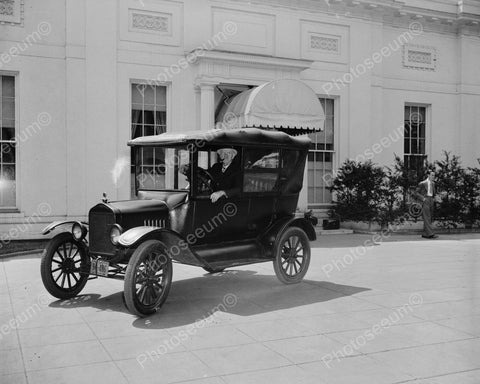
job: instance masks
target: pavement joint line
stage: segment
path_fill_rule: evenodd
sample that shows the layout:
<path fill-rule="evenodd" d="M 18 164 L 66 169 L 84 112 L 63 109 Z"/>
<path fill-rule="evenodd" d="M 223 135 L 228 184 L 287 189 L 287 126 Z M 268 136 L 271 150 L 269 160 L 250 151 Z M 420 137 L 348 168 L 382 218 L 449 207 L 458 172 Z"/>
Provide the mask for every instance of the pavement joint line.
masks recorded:
<path fill-rule="evenodd" d="M 450 347 L 449 350 L 459 350 L 462 354 L 467 350 L 466 358 L 468 358 L 468 346 L 476 346 L 480 335 L 470 335 L 466 332 L 462 330 L 456 328 L 462 328 L 462 326 L 457 327 L 440 324 L 438 323 L 443 320 L 451 318 L 456 319 L 457 318 L 463 322 L 467 315 L 468 307 L 469 303 L 479 303 L 478 299 L 477 297 L 477 301 L 472 301 L 470 297 L 458 298 L 460 297 L 455 298 L 455 294 L 452 299 L 438 302 L 434 300 L 434 301 L 426 303 L 424 301 L 423 305 L 427 305 L 427 309 L 439 307 L 443 310 L 444 308 L 448 308 L 450 304 L 453 308 L 456 305 L 466 314 L 457 315 L 460 312 L 450 311 L 454 313 L 446 313 L 446 318 L 435 319 L 430 319 L 431 315 L 423 316 L 423 317 L 411 315 L 412 322 L 414 319 L 419 321 L 413 324 L 418 324 L 417 326 L 421 329 L 427 329 L 430 324 L 435 324 L 434 328 L 437 328 L 439 326 L 445 327 L 445 333 L 454 333 L 454 337 L 458 332 L 462 338 L 464 334 L 466 338 L 463 339 L 453 340 L 445 337 L 446 341 L 438 341 L 440 336 L 444 337 L 442 332 L 435 332 L 432 338 L 426 336 L 426 340 L 421 338 L 413 340 L 413 342 L 432 341 L 438 340 L 434 343 L 416 345 L 408 347 L 395 348 L 400 344 L 394 340 L 388 343 L 385 347 L 388 348 L 394 348 L 392 349 L 387 349 L 387 351 L 401 350 L 406 349 L 411 349 L 415 348 L 420 351 L 428 351 L 446 348 Z M 347 312 L 342 312 L 342 310 L 345 310 L 344 306 L 348 306 L 348 303 L 340 306 L 334 305 L 334 311 L 336 312 L 321 314 L 323 313 L 309 314 L 309 305 L 313 303 L 296 303 L 299 305 L 306 305 L 306 311 L 301 311 L 303 314 L 302 318 L 308 318 L 312 316 L 318 316 L 313 318 L 317 320 L 321 316 L 325 316 L 334 315 L 333 319 L 338 316 L 339 319 L 343 316 L 349 317 L 349 315 L 359 313 L 354 317 L 358 316 L 361 320 L 367 320 L 366 324 L 370 323 L 369 319 L 373 314 L 373 321 L 379 314 L 379 318 L 382 317 L 382 312 L 389 313 L 387 312 L 395 310 L 395 307 L 387 306 L 389 301 L 388 299 L 391 294 L 396 292 L 390 292 L 391 288 L 387 288 L 384 292 L 378 292 L 376 288 L 370 287 L 375 295 L 368 295 L 362 295 L 358 296 L 354 294 L 349 294 L 345 295 L 341 291 L 339 296 L 340 300 L 340 304 L 343 301 L 353 302 L 353 304 L 360 304 L 359 300 L 362 302 L 368 302 L 375 305 L 372 306 L 379 308 L 359 309 L 357 308 L 356 310 Z M 442 300 L 443 298 L 442 291 L 447 293 L 450 288 L 443 286 L 439 288 L 434 287 L 435 284 L 433 283 L 434 279 L 430 282 L 426 284 L 419 284 L 415 285 L 413 280 L 410 280 L 409 284 L 413 282 L 414 286 L 413 284 L 409 290 L 406 284 L 402 280 L 405 274 L 402 273 L 397 276 L 399 280 L 395 283 L 394 287 L 398 287 L 404 285 L 403 291 L 397 292 L 403 294 L 407 296 L 413 292 L 417 292 L 422 294 L 423 291 L 432 291 L 433 297 L 434 299 L 438 295 Z M 447 280 L 451 281 L 460 281 L 460 279 L 464 278 L 468 271 L 464 268 L 463 274 L 461 269 L 457 267 L 451 262 L 447 262 L 446 257 L 445 260 L 438 261 L 440 262 L 434 265 L 434 269 L 440 272 L 446 269 L 448 270 L 450 265 L 454 266 L 456 272 L 452 278 Z M 82 306 L 82 308 L 75 308 L 77 312 L 79 312 L 81 316 L 80 318 L 83 319 L 83 323 L 87 323 L 87 325 L 93 327 L 93 323 L 100 321 L 108 325 L 109 319 L 105 320 L 105 316 L 90 316 L 91 312 L 90 310 L 85 311 Z M 256 320 L 254 322 L 250 321 L 243 321 L 239 323 L 235 322 L 231 323 L 227 321 L 225 324 L 233 327 L 240 333 L 245 333 L 237 327 L 241 326 L 245 331 L 248 331 L 250 324 L 268 321 L 274 322 L 277 321 L 277 318 L 272 320 L 255 318 L 256 316 L 253 316 Z M 368 273 L 359 278 L 355 279 L 358 281 L 349 281 L 345 278 L 343 278 L 344 284 L 349 285 L 365 286 L 366 285 L 378 285 L 378 281 L 375 283 L 370 284 L 370 278 L 374 278 L 373 273 Z M 356 351 L 357 355 L 345 357 L 345 358 L 352 357 L 359 357 L 361 360 L 363 355 L 370 359 L 375 360 L 376 364 L 380 360 L 376 360 L 381 357 L 383 351 L 372 352 L 366 353 L 361 348 Z M 269 308 L 263 308 L 268 312 L 274 314 L 278 313 L 278 319 L 279 321 L 281 316 L 282 319 L 290 319 L 294 318 L 296 304 L 292 306 L 292 310 L 288 311 L 288 316 L 283 315 L 283 310 L 275 311 L 275 309 Z M 465 295 L 466 296 L 471 294 L 472 287 L 470 287 L 467 285 L 461 285 L 458 283 L 453 285 L 451 289 L 455 291 L 459 296 Z M 124 322 L 125 318 L 122 316 L 120 316 L 124 314 L 117 313 L 119 314 L 113 314 L 113 316 L 106 316 L 112 318 L 122 324 L 124 323 L 126 328 L 133 328 L 133 318 Z M 15 282 L 19 276 L 21 281 L 23 275 L 17 274 L 15 269 L 11 269 L 7 263 L 4 263 L 3 266 L 6 271 L 13 272 L 13 275 L 9 275 L 10 283 L 7 287 L 10 288 L 13 279 Z M 19 258 L 18 261 L 19 261 L 16 265 L 23 270 L 23 266 L 27 263 L 30 267 L 37 263 L 37 259 L 25 259 Z M 237 345 L 221 346 L 211 346 L 210 342 L 210 346 L 206 348 L 195 349 L 192 351 L 198 351 L 193 355 L 200 354 L 200 350 L 216 349 L 229 348 L 235 348 Z M 319 277 L 321 268 L 311 269 L 312 273 L 312 280 L 323 280 L 321 276 Z M 114 287 L 113 285 L 114 283 L 116 288 L 120 283 L 115 280 L 111 281 L 103 280 L 101 287 Z M 333 329 L 327 325 L 321 329 L 316 330 L 315 333 L 317 335 L 322 335 L 330 339 L 329 332 L 321 332 L 327 329 Z M 308 338 L 307 332 L 305 330 L 299 332 L 300 334 L 296 336 L 293 336 L 281 339 L 279 340 L 284 340 L 301 337 L 304 338 Z M 406 382 L 410 383 L 416 380 L 408 378 L 417 375 L 409 374 L 408 369 L 405 376 L 401 378 L 403 380 L 400 382 Z M 335 333 L 340 333 L 350 331 L 354 334 L 358 331 L 360 334 L 361 330 L 351 329 L 346 329 L 346 330 L 335 331 L 330 335 L 335 337 Z M 473 262 L 473 257 L 465 257 L 458 253 L 458 258 L 464 258 L 463 262 L 466 266 L 469 262 Z M 331 303 L 336 301 L 335 299 L 331 299 L 324 302 L 325 303 L 319 302 L 320 310 L 324 310 L 324 306 L 328 306 L 329 301 Z M 266 348 L 270 349 L 266 344 L 270 345 L 274 345 L 274 339 L 272 344 L 270 341 L 258 342 L 255 344 L 262 345 Z M 15 303 L 17 309 L 21 309 L 17 301 L 19 299 L 14 296 L 11 296 L 11 300 Z M 255 369 L 249 372 L 255 372 L 261 370 L 273 370 L 276 368 L 262 368 L 260 369 Z M 159 332 L 154 331 L 153 332 L 147 332 L 147 334 L 153 336 L 153 337 L 158 336 Z M 380 286 L 383 280 L 383 286 L 386 287 L 387 280 L 380 277 Z M 423 374 L 435 375 L 437 371 L 433 370 L 434 371 L 428 371 Z M 104 338 L 100 339 L 94 331 L 93 333 L 95 336 L 103 345 Z M 28 300 L 32 293 L 32 288 L 29 288 L 27 294 L 30 295 L 25 298 Z M 272 351 L 281 355 L 285 360 L 282 361 L 285 363 L 290 360 L 278 352 Z M 170 328 L 164 328 L 167 332 L 171 334 L 175 334 L 175 331 L 170 331 Z M 393 327 L 400 326 L 404 324 L 394 324 L 392 327 L 392 331 L 398 329 Z M 375 298 L 380 300 L 381 304 L 375 303 L 370 301 L 375 299 Z M 107 307 L 102 309 L 109 311 L 111 303 L 106 303 Z M 187 382 L 195 379 L 184 380 L 176 379 L 177 382 Z M 401 355 L 410 355 L 410 352 L 397 352 Z M 61 307 L 59 308 L 52 308 L 54 313 L 56 312 L 60 312 Z M 315 290 L 308 289 L 309 294 L 315 294 Z M 268 303 L 268 295 L 267 296 L 264 301 L 260 301 L 260 303 Z M 398 382 L 399 379 L 395 380 L 394 381 L 392 377 L 388 382 L 393 384 L 393 381 Z M 431 252 L 430 248 L 424 247 L 425 252 Z M 456 372 L 448 372 L 444 376 L 452 375 Z M 395 302 L 397 298 L 394 294 L 391 301 Z M 353 299 L 341 299 L 346 296 L 351 296 Z M 443 347 L 431 347 L 429 346 L 439 344 Z M 306 359 L 316 358 L 315 354 L 314 356 L 307 356 Z M 381 257 L 373 257 L 373 261 L 381 259 Z M 189 279 L 194 276 L 196 277 L 197 273 L 193 275 L 185 278 L 185 279 Z M 27 272 L 33 275 L 33 270 L 28 269 Z M 395 363 L 392 363 L 392 371 L 395 370 Z M 257 273 L 263 274 L 263 269 L 260 273 L 260 267 Z M 376 297 L 376 295 L 383 295 L 387 295 L 383 297 Z M 32 379 L 32 375 L 28 373 L 30 381 Z M 429 297 L 428 292 L 424 292 L 426 297 Z M 391 258 L 386 258 L 385 262 L 387 263 Z M 433 317 L 436 317 L 439 313 L 435 312 Z M 23 290 L 23 286 L 18 288 L 19 291 Z M 445 251 L 441 250 L 440 253 L 442 256 Z M 426 267 L 427 263 L 422 263 L 422 267 L 424 266 Z M 315 327 L 309 327 L 305 327 L 310 330 Z M 204 344 L 202 343 L 205 348 L 209 344 Z M 179 313 L 181 317 L 184 311 Z M 469 316 L 475 316 L 472 312 Z M 174 324 L 171 321 L 166 324 Z M 342 343 L 337 340 L 334 341 L 341 344 Z M 230 375 L 230 374 L 224 375 L 225 378 Z M 235 376 L 238 373 L 230 373 Z M 96 287 L 95 285 L 92 285 L 92 289 Z M 457 263 L 460 267 L 460 262 L 457 261 Z M 107 288 L 110 294 L 111 289 Z M 461 303 L 460 304 L 452 304 L 457 302 Z M 89 340 L 87 340 L 79 340 L 85 342 Z M 178 351 L 178 353 L 182 353 L 184 351 Z M 415 268 L 414 266 L 410 266 L 410 268 Z M 352 274 L 347 274 L 346 273 L 347 277 Z M 205 356 L 208 356 L 208 353 L 205 353 Z M 407 245 L 406 248 L 410 247 L 410 245 Z M 365 268 L 369 267 L 369 265 L 366 265 Z M 118 288 L 113 291 L 117 292 Z M 185 299 L 181 298 L 180 302 Z M 463 328 L 469 329 L 468 326 Z M 132 358 L 133 363 L 136 361 Z M 334 288 L 333 291 L 338 292 Z M 237 316 L 232 320 L 236 320 Z M 297 366 L 300 364 L 292 364 Z M 478 369 L 473 369 L 471 370 L 475 371 Z M 347 323 L 347 328 L 350 326 Z M 381 348 L 383 343 L 380 343 Z M 206 364 L 205 365 L 210 367 L 210 365 Z M 463 245 L 464 248 L 468 246 Z M 449 317 L 455 315 L 456 317 Z M 312 324 L 316 325 L 314 321 Z M 112 369 L 114 367 L 113 363 L 112 365 Z M 212 372 L 212 373 L 211 377 L 214 377 Z M 119 371 L 123 374 L 122 370 Z M 383 266 L 386 263 L 382 263 Z M 312 282 L 311 285 L 315 285 Z M 306 285 L 305 288 L 309 288 Z M 38 286 L 33 288 L 39 288 Z M 418 289 L 412 289 L 416 287 Z M 264 306 L 260 306 L 261 309 Z M 476 317 L 472 318 L 476 320 Z M 411 326 L 415 328 L 415 325 Z M 19 332 L 20 336 L 21 334 L 20 330 Z M 105 346 L 107 343 L 105 340 Z M 254 345 L 254 342 L 250 343 Z M 289 344 L 286 341 L 285 344 Z M 240 346 L 240 343 L 236 344 Z M 123 360 L 129 360 L 128 358 Z M 110 285 L 106 284 L 113 283 Z M 337 289 L 338 287 L 333 286 Z M 111 364 L 111 363 L 104 363 L 107 364 Z M 452 257 L 457 257 L 456 255 Z M 186 274 L 181 275 L 186 276 Z M 335 280 L 331 282 L 336 282 Z M 447 286 L 449 285 L 447 281 Z M 368 329 L 367 327 L 363 329 Z M 313 306 L 311 309 L 314 309 Z M 382 253 L 383 251 L 378 253 Z M 383 254 L 380 256 L 384 256 Z M 187 352 L 189 351 L 187 348 Z M 372 312 L 377 311 L 379 312 Z M 442 346 L 445 345 L 446 347 Z M 423 348 L 425 349 L 418 349 Z M 108 350 L 107 355 L 108 357 Z M 215 376 L 218 377 L 222 376 Z M 270 265 L 267 266 L 270 267 Z M 407 330 L 409 329 L 405 328 Z M 122 364 L 119 365 L 122 366 Z M 455 367 L 452 368 L 455 369 Z M 252 375 L 255 376 L 255 374 Z M 224 380 L 227 381 L 227 379 Z"/>
<path fill-rule="evenodd" d="M 37 348 L 49 346 L 63 345 L 73 343 L 81 342 L 96 341 L 96 339 L 92 338 L 88 338 L 90 339 L 86 339 L 71 341 L 67 341 L 51 343 L 41 344 L 28 345 L 26 348 Z M 55 326 L 53 327 L 41 327 L 44 328 L 54 328 Z M 28 328 L 31 329 L 36 329 L 34 328 Z"/>
<path fill-rule="evenodd" d="M 439 321 L 448 320 L 446 319 L 439 319 L 441 320 L 435 319 L 437 320 L 431 320 L 432 323 L 448 328 L 454 330 L 458 332 L 462 332 L 473 337 L 474 338 L 479 338 L 480 336 L 480 335 L 476 335 L 472 333 L 470 333 L 464 330 L 460 330 L 444 324 L 439 323 Z"/>
<path fill-rule="evenodd" d="M 477 339 L 480 341 L 480 337 L 477 336 L 473 337 L 466 338 L 451 340 L 438 342 L 423 344 L 413 346 L 409 346 L 391 349 L 382 350 L 380 351 L 370 352 L 366 352 L 365 354 L 370 356 L 371 355 L 375 355 L 387 352 L 396 351 L 406 350 L 410 349 L 421 348 L 438 345 L 456 343 L 464 341 L 474 340 Z"/>
<path fill-rule="evenodd" d="M 7 258 L 9 258 L 18 256 L 31 255 L 29 254 L 35 255 L 39 253 L 41 254 L 42 253 L 44 249 L 42 248 L 43 249 L 38 249 L 21 251 L 8 253 L 4 254 L 0 254 L 0 259 Z"/>
<path fill-rule="evenodd" d="M 196 354 L 194 353 L 197 351 L 192 351 L 192 352 L 203 364 L 212 369 L 216 374 L 216 376 L 222 376 L 222 374 L 217 372 L 205 362 Z M 240 374 L 245 373 L 249 373 L 259 371 L 254 369 L 252 370 L 241 370 L 243 371 L 229 373 L 228 375 Z M 263 369 L 264 370 L 272 369 L 276 369 L 295 365 L 295 363 L 291 363 L 293 364 L 286 364 Z M 284 358 L 283 357 L 282 355 L 275 351 L 272 351 L 273 352 L 280 357 Z M 221 348 L 232 348 L 230 347 L 218 347 Z M 285 358 L 287 361 L 291 361 L 289 359 Z M 267 349 L 271 350 L 265 346 Z"/>
<path fill-rule="evenodd" d="M 23 371 L 22 371 L 26 381 L 28 382 L 27 375 L 26 367 L 25 363 L 25 359 L 21 342 L 19 334 L 17 327 L 14 328 L 14 329 L 16 337 L 18 344 L 18 350 L 19 350 L 22 361 L 22 365 Z M 3 274 L 5 277 L 5 282 L 7 287 L 7 291 L 10 293 L 10 288 L 8 276 L 5 269 L 5 264 L 1 262 L 2 266 Z M 14 308 L 11 295 L 9 294 L 9 299 L 10 309 L 13 315 L 13 319 L 16 319 L 17 316 Z"/>
<path fill-rule="evenodd" d="M 27 374 L 31 373 L 48 371 L 50 370 L 54 370 L 67 368 L 82 367 L 93 365 L 98 365 L 108 363 L 110 362 L 106 360 L 102 361 L 100 361 L 92 362 L 87 364 L 83 363 L 70 365 L 63 365 L 61 366 L 44 368 L 31 370 L 26 370 Z M 29 382 L 28 380 L 27 383 Z"/>
<path fill-rule="evenodd" d="M 263 341 L 262 343 L 261 341 L 261 345 L 273 353 L 280 356 L 281 357 L 285 359 L 291 363 L 291 365 L 295 365 L 295 362 L 293 361 L 283 354 L 274 350 L 267 345 L 264 344 L 268 342 L 270 341 Z M 275 340 L 270 340 L 271 341 L 269 342 L 273 341 Z"/>
<path fill-rule="evenodd" d="M 124 377 L 125 380 L 128 384 L 128 379 L 125 375 L 125 374 L 118 365 L 115 359 L 114 360 L 112 356 L 110 353 L 103 343 L 101 339 L 99 338 L 98 337 L 92 328 L 91 328 L 89 323 L 87 321 L 86 323 L 87 325 L 93 334 L 96 338 L 99 343 L 102 347 L 102 348 L 110 359 L 113 364 L 117 369 L 120 373 L 122 377 Z"/>
<path fill-rule="evenodd" d="M 467 370 L 452 372 L 448 373 L 439 375 L 429 376 L 419 377 L 412 380 L 398 382 L 397 384 L 409 383 L 420 380 L 426 380 L 444 377 L 455 375 L 462 373 L 478 371 L 480 371 L 480 368 L 474 368 L 472 369 Z"/>

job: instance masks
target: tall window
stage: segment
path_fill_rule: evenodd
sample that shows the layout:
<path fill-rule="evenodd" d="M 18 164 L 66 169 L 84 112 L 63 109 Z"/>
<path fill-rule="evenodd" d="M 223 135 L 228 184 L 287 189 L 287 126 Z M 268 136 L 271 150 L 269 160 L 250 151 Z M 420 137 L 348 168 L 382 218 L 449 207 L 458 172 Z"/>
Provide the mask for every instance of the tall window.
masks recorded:
<path fill-rule="evenodd" d="M 0 154 L 0 208 L 14 208 L 16 204 L 16 188 L 15 184 L 16 176 L 15 168 L 16 162 L 15 149 L 15 80 L 14 76 L 0 76 L 0 143 L 1 147 Z"/>
<path fill-rule="evenodd" d="M 312 138 L 312 142 L 308 156 L 308 206 L 312 208 L 325 204 L 329 204 L 332 200 L 331 193 L 327 188 L 331 184 L 332 177 L 334 150 L 334 99 L 324 98 L 319 98 L 325 113 L 325 131 L 308 135 Z"/>
<path fill-rule="evenodd" d="M 132 94 L 132 106 L 131 137 L 132 139 L 143 136 L 156 135 L 166 132 L 166 87 L 146 84 L 132 84 L 131 90 Z M 153 170 L 152 177 L 156 176 L 155 172 L 164 172 L 165 155 L 164 151 L 151 148 L 140 151 L 140 164 L 142 168 Z M 135 161 L 132 150 L 131 169 L 131 186 L 132 196 L 135 196 L 135 167 L 134 169 Z"/>
<path fill-rule="evenodd" d="M 413 105 L 405 105 L 404 118 L 404 161 L 408 169 L 414 171 L 417 175 L 421 175 L 427 158 L 425 141 L 426 137 L 426 107 Z"/>

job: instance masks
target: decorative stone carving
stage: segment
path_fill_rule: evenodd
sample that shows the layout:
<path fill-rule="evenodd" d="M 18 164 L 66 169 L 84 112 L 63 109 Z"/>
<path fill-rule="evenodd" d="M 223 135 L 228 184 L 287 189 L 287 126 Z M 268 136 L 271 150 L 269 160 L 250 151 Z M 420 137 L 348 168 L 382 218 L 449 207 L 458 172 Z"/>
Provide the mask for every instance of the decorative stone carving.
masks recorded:
<path fill-rule="evenodd" d="M 432 63 L 432 53 L 428 52 L 424 52 L 411 50 L 408 50 L 408 61 L 413 63 L 426 64 L 431 65 Z"/>
<path fill-rule="evenodd" d="M 131 16 L 132 18 L 132 28 L 136 29 L 145 30 L 153 32 L 160 32 L 165 33 L 169 32 L 169 17 L 152 14 L 140 13 L 132 12 Z"/>
<path fill-rule="evenodd" d="M 14 10 L 15 0 L 0 0 L 0 15 L 14 16 Z"/>
<path fill-rule="evenodd" d="M 23 26 L 24 12 L 24 0 L 0 0 L 0 24 L 18 25 Z"/>
<path fill-rule="evenodd" d="M 435 47 L 422 46 L 416 45 L 405 44 L 403 48 L 403 63 L 404 67 L 409 68 L 421 70 L 434 71 L 436 70 L 437 58 L 437 53 Z"/>
<path fill-rule="evenodd" d="M 323 61 L 332 63 L 347 64 L 349 61 L 348 55 L 349 49 L 349 37 L 350 31 L 348 25 L 339 23 L 335 24 L 316 20 L 306 20 L 300 19 L 301 58 L 316 61 Z"/>
<path fill-rule="evenodd" d="M 310 46 L 312 49 L 316 49 L 327 52 L 339 53 L 339 39 L 337 38 L 333 38 L 317 35 L 311 35 L 310 38 Z"/>

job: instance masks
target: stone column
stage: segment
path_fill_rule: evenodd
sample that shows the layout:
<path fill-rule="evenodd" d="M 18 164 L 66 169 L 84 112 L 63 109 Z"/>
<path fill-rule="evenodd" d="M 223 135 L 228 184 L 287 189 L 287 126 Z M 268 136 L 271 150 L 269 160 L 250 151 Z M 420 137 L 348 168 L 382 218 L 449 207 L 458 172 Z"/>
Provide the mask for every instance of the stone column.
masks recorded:
<path fill-rule="evenodd" d="M 203 83 L 199 85 L 200 91 L 200 128 L 202 131 L 206 130 L 213 129 L 215 124 L 214 117 L 215 110 L 214 95 L 214 88 L 215 84 L 209 83 Z"/>

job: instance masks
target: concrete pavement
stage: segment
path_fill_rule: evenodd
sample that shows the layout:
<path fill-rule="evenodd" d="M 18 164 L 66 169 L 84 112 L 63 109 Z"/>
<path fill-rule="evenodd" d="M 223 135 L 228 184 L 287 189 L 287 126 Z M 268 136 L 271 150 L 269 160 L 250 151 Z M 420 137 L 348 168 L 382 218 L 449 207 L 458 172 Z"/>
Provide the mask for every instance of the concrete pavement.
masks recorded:
<path fill-rule="evenodd" d="M 271 263 L 260 264 L 231 269 L 223 273 L 208 275 L 202 269 L 174 264 L 174 280 L 168 301 L 157 315 L 140 320 L 127 312 L 122 303 L 123 282 L 103 279 L 89 281 L 79 298 L 60 302 L 47 294 L 40 279 L 38 254 L 0 260 L 0 383 L 184 383 L 329 383 L 334 384 L 353 383 L 478 384 L 480 380 L 480 235 L 443 235 L 437 240 L 425 240 L 415 236 L 395 236 L 377 246 L 371 245 L 369 235 L 323 236 L 314 245 L 310 268 L 303 283 L 292 286 L 282 285 L 275 277 Z"/>

